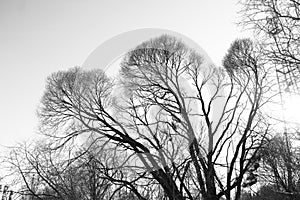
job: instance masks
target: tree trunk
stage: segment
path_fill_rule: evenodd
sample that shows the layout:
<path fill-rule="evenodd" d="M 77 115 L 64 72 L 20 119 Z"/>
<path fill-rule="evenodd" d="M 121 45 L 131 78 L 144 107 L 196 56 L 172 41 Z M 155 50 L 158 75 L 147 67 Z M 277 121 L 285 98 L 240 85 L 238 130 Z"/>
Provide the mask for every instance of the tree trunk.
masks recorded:
<path fill-rule="evenodd" d="M 208 163 L 207 172 L 205 173 L 206 179 L 206 188 L 207 188 L 205 200 L 218 200 L 219 198 L 217 196 L 216 191 L 215 180 L 214 167 L 212 161 L 212 153 L 211 150 L 208 154 Z"/>
<path fill-rule="evenodd" d="M 206 194 L 203 198 L 203 200 L 219 200 L 218 196 L 216 195 L 210 194 Z"/>
<path fill-rule="evenodd" d="M 161 169 L 157 169 L 159 170 L 153 171 L 151 173 L 153 176 L 160 184 L 164 190 L 164 191 L 169 198 L 171 200 L 185 200 L 185 199 L 178 189 L 174 181 L 171 176 L 166 173 Z"/>

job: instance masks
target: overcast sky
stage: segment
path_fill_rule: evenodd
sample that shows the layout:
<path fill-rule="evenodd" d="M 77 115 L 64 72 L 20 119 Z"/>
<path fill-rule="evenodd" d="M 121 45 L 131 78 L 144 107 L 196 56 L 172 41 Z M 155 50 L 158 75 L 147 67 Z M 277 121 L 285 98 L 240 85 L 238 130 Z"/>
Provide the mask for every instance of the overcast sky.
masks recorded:
<path fill-rule="evenodd" d="M 142 28 L 163 28 L 183 34 L 198 43 L 207 53 L 215 64 L 219 65 L 230 44 L 234 39 L 243 37 L 245 33 L 240 33 L 235 23 L 238 19 L 236 0 L 185 0 L 147 0 L 99 0 L 95 1 L 83 0 L 0 0 L 0 89 L 1 93 L 0 104 L 0 145 L 12 145 L 13 141 L 23 139 L 35 134 L 38 123 L 36 116 L 36 109 L 44 90 L 46 77 L 56 71 L 82 65 L 91 52 L 104 42 L 114 36 L 127 31 Z"/>

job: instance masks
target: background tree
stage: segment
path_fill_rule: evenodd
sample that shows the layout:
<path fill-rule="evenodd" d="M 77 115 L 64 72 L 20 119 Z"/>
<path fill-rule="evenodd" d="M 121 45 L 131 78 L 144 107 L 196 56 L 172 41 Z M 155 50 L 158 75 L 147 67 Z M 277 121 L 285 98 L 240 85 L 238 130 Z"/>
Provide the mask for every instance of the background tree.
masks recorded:
<path fill-rule="evenodd" d="M 51 149 L 49 145 L 41 142 L 37 142 L 30 145 L 21 145 L 12 149 L 10 155 L 5 160 L 9 165 L 12 175 L 15 179 L 14 184 L 23 186 L 17 192 L 20 196 L 29 197 L 32 199 L 55 200 L 66 200 L 73 199 L 71 200 L 82 199 L 89 200 L 108 199 L 112 193 L 112 184 L 108 178 L 112 178 L 116 173 L 112 166 L 108 167 L 110 160 L 106 158 L 108 155 L 104 152 L 99 152 L 88 150 L 78 150 L 73 154 L 71 149 L 75 146 L 64 147 L 63 149 Z M 97 153 L 97 157 L 92 155 Z"/>
<path fill-rule="evenodd" d="M 299 86 L 300 68 L 299 70 L 300 58 L 299 46 L 300 44 L 299 40 L 300 32 L 300 0 L 242 0 L 241 3 L 243 7 L 241 11 L 242 19 L 241 24 L 247 28 L 253 29 L 259 41 L 263 45 L 263 49 L 267 60 L 274 65 L 277 74 L 281 89 L 292 88 L 298 92 Z"/>
<path fill-rule="evenodd" d="M 273 186 L 274 192 L 279 193 L 284 196 L 288 199 L 299 199 L 300 182 L 299 169 L 300 171 L 299 149 L 296 144 L 296 140 L 292 138 L 292 134 L 285 134 L 279 134 L 272 139 L 260 152 L 262 156 L 262 167 L 260 170 L 260 174 L 264 181 L 265 182 Z"/>
<path fill-rule="evenodd" d="M 281 193 L 279 193 L 276 191 L 276 187 L 273 186 L 275 185 L 270 184 L 266 184 L 259 187 L 258 191 L 254 193 L 255 192 L 243 191 L 243 192 L 241 196 L 241 200 L 289 200 L 289 197 Z"/>
<path fill-rule="evenodd" d="M 246 199 L 251 200 L 270 199 L 294 200 L 299 199 L 300 195 L 299 191 L 300 187 L 299 182 L 299 148 L 296 143 L 297 143 L 297 139 L 293 136 L 293 132 L 289 134 L 286 133 L 282 134 L 278 134 L 271 139 L 260 149 L 259 154 L 261 159 L 259 163 L 260 167 L 257 172 L 259 177 L 260 187 L 255 189 L 258 192 L 243 191 L 241 199 L 246 200 Z"/>
<path fill-rule="evenodd" d="M 242 0 L 241 2 L 243 9 L 241 10 L 242 20 L 240 24 L 246 28 L 254 30 L 255 35 L 262 47 L 263 54 L 268 65 L 272 66 L 277 77 L 280 91 L 295 92 L 299 94 L 299 63 L 300 59 L 299 55 L 300 17 L 300 0 Z M 262 168 L 265 173 L 265 178 L 272 183 L 270 189 L 274 188 L 275 193 L 282 192 L 285 198 L 298 198 L 293 195 L 298 193 L 298 164 L 297 153 L 294 145 L 296 140 L 291 140 L 291 135 L 286 133 L 292 125 L 283 120 L 282 126 L 285 126 L 285 134 L 274 137 L 262 152 L 264 153 L 263 162 L 264 166 Z M 267 173 L 268 168 L 273 173 Z M 283 100 L 281 95 L 281 102 Z"/>

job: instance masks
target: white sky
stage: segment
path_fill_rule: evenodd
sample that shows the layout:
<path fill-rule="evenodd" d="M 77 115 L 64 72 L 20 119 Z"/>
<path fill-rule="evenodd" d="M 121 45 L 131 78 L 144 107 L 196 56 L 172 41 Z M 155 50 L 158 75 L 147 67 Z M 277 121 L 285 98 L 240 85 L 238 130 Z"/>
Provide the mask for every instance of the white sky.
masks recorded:
<path fill-rule="evenodd" d="M 95 1 L 83 0 L 0 0 L 0 89 L 1 93 L 0 104 L 0 145 L 12 145 L 14 141 L 26 138 L 35 134 L 38 123 L 36 116 L 36 109 L 44 90 L 46 77 L 53 72 L 81 65 L 93 50 L 103 42 L 120 33 L 141 28 L 162 28 L 178 32 L 192 39 L 200 45 L 218 66 L 230 44 L 234 39 L 243 37 L 236 27 L 237 17 L 237 0 L 159 0 L 148 1 L 144 0 L 99 0 Z"/>

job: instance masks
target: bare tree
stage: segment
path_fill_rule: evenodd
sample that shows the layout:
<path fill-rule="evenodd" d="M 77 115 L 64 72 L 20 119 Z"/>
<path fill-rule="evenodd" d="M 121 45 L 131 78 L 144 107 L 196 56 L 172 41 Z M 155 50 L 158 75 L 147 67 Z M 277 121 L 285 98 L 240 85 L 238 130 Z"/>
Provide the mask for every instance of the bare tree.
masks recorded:
<path fill-rule="evenodd" d="M 30 145 L 26 144 L 15 147 L 11 150 L 10 155 L 4 159 L 14 179 L 15 188 L 22 186 L 16 192 L 21 196 L 30 198 L 31 199 L 56 200 L 74 200 L 78 199 L 89 200 L 107 199 L 110 197 L 112 185 L 107 177 L 111 174 L 111 179 L 116 173 L 112 167 L 108 168 L 109 159 L 106 159 L 107 154 L 103 152 L 95 158 L 92 154 L 96 151 L 82 150 L 72 153 L 71 147 L 66 145 L 62 148 L 56 150 L 49 148 L 49 145 L 41 142 L 37 142 Z M 102 164 L 103 159 L 107 162 Z"/>
<path fill-rule="evenodd" d="M 263 44 L 263 49 L 267 60 L 274 64 L 278 78 L 278 80 L 282 88 L 280 89 L 293 88 L 298 92 L 300 71 L 299 67 L 300 61 L 299 43 L 300 29 L 300 0 L 242 0 L 243 9 L 241 11 L 242 19 L 241 24 L 246 27 L 254 30 L 259 39 L 259 42 Z"/>
<path fill-rule="evenodd" d="M 266 184 L 274 185 L 274 191 L 282 196 L 288 197 L 288 199 L 298 199 L 300 194 L 299 195 L 300 174 L 299 168 L 300 164 L 299 155 L 299 150 L 294 142 L 297 140 L 293 139 L 292 140 L 293 134 L 279 134 L 270 140 L 270 142 L 260 150 L 260 152 L 262 159 L 262 167 L 259 171 L 261 176 Z"/>
<path fill-rule="evenodd" d="M 248 40 L 238 40 L 234 42 L 224 60 L 225 70 L 208 65 L 204 58 L 199 54 L 186 46 L 176 38 L 164 35 L 144 43 L 128 53 L 121 64 L 120 80 L 115 82 L 104 75 L 101 70 L 85 71 L 78 68 L 73 68 L 68 71 L 54 73 L 48 78 L 46 91 L 43 97 L 39 114 L 44 132 L 55 137 L 60 137 L 62 146 L 79 135 L 86 133 L 95 135 L 99 146 L 107 146 L 120 157 L 125 159 L 117 164 L 121 172 L 130 171 L 130 181 L 125 182 L 128 189 L 140 199 L 155 199 L 162 198 L 161 194 L 173 200 L 194 199 L 216 200 L 224 196 L 228 199 L 239 199 L 243 178 L 248 172 L 255 160 L 257 152 L 260 148 L 268 131 L 268 125 L 259 109 L 270 99 L 263 95 L 269 90 L 267 72 L 261 62 L 252 42 Z M 221 109 L 221 113 L 216 117 L 211 114 L 217 109 Z M 152 196 L 146 192 L 146 188 L 152 190 Z M 209 87 L 210 95 L 204 89 Z M 218 101 L 221 97 L 225 101 Z M 120 177 L 113 181 L 118 182 Z"/>

